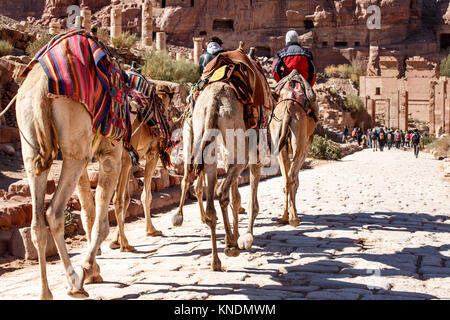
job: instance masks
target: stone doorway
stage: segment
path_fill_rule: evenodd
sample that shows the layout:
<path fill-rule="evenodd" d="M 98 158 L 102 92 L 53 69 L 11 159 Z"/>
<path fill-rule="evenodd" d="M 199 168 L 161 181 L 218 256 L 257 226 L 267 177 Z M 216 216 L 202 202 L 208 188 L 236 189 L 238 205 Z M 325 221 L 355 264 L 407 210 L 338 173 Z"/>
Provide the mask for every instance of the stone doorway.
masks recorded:
<path fill-rule="evenodd" d="M 450 34 L 446 34 L 444 33 L 440 35 L 440 43 L 441 49 L 446 49 L 450 47 Z"/>

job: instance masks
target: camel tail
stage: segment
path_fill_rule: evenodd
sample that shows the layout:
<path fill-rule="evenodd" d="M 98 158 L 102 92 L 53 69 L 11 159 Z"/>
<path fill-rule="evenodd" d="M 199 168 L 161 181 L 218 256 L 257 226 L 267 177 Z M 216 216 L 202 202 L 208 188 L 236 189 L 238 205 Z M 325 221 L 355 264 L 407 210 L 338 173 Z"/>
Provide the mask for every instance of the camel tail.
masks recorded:
<path fill-rule="evenodd" d="M 288 140 L 288 136 L 291 117 L 289 112 L 285 112 L 283 117 L 282 122 L 280 129 L 280 136 L 278 144 L 278 149 L 277 147 L 278 152 L 280 152 L 286 144 Z M 285 107 L 288 108 L 288 106 Z"/>
<path fill-rule="evenodd" d="M 58 148 L 57 146 L 56 131 L 53 123 L 51 111 L 51 102 L 44 97 L 39 103 L 33 104 L 33 117 L 34 125 L 38 147 L 36 150 L 38 153 L 33 160 L 33 164 L 36 175 L 39 175 L 50 168 L 57 155 Z"/>

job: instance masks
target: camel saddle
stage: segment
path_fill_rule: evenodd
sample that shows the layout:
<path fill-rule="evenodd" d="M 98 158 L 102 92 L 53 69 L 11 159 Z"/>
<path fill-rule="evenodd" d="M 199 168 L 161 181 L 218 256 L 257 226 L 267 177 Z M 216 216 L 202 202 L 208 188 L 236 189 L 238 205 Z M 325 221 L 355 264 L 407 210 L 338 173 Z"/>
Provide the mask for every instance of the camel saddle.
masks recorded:
<path fill-rule="evenodd" d="M 267 114 L 272 112 L 274 106 L 272 100 L 270 87 L 265 77 L 261 66 L 246 55 L 241 49 L 237 50 L 221 53 L 206 66 L 202 75 L 201 79 L 206 82 L 206 85 L 219 81 L 228 83 L 234 90 L 239 100 L 245 107 L 245 120 L 247 128 L 262 128 L 268 126 Z"/>

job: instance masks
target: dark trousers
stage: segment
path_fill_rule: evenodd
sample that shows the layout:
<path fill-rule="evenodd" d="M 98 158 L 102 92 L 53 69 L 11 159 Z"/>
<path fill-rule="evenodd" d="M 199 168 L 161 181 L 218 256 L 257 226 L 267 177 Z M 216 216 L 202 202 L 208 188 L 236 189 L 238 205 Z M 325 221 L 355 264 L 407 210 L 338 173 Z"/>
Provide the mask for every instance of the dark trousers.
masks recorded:
<path fill-rule="evenodd" d="M 419 152 L 419 145 L 418 144 L 414 144 L 414 153 L 417 159 Z"/>

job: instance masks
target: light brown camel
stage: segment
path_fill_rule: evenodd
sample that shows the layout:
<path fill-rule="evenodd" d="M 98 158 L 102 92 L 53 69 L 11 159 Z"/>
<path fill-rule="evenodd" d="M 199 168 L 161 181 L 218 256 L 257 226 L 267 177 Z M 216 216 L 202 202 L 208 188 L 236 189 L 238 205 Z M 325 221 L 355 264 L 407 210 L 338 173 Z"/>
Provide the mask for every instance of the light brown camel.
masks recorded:
<path fill-rule="evenodd" d="M 215 158 L 218 145 L 222 144 L 227 150 L 227 172 L 224 179 L 217 189 L 217 194 L 222 212 L 226 235 L 225 239 L 226 247 L 224 251 L 227 256 L 234 257 L 238 256 L 241 249 L 250 249 L 253 242 L 253 224 L 259 210 L 257 198 L 257 189 L 260 177 L 261 164 L 249 164 L 250 153 L 253 149 L 245 142 L 245 147 L 241 150 L 242 145 L 238 146 L 239 137 L 226 136 L 236 133 L 239 129 L 243 135 L 246 129 L 244 121 L 244 107 L 238 99 L 230 85 L 221 82 L 211 84 L 204 89 L 197 99 L 192 118 L 193 163 L 195 172 L 203 176 L 206 183 L 206 199 L 205 221 L 211 230 L 212 250 L 212 270 L 221 271 L 221 262 L 218 256 L 216 240 L 216 212 L 214 206 L 214 193 L 217 180 L 217 162 Z M 239 236 L 238 223 L 238 216 L 240 205 L 240 197 L 237 188 L 236 180 L 247 165 L 249 165 L 251 177 L 250 181 L 251 187 L 251 196 L 248 213 L 249 221 L 247 232 L 244 236 Z M 228 215 L 228 206 L 230 202 L 230 187 L 231 189 L 231 208 L 233 212 L 234 223 L 232 231 Z M 228 140 L 233 141 L 233 145 L 227 144 Z M 218 138 L 220 133 L 223 139 Z"/>
<path fill-rule="evenodd" d="M 150 212 L 152 199 L 151 188 L 152 179 L 160 154 L 160 134 L 155 135 L 151 135 L 145 125 L 141 126 L 141 122 L 139 121 L 134 111 L 131 115 L 132 127 L 132 131 L 134 134 L 131 139 L 131 144 L 139 155 L 139 159 L 145 159 L 144 188 L 141 196 L 141 200 L 143 204 L 146 222 L 146 235 L 154 237 L 161 236 L 162 232 L 156 229 L 153 225 Z M 117 189 L 113 200 L 114 204 L 118 228 L 115 238 L 110 244 L 110 248 L 115 249 L 119 249 L 123 252 L 131 252 L 136 249 L 129 244 L 124 231 L 124 222 L 126 217 L 126 213 L 131 199 L 129 191 L 129 180 L 132 163 L 130 158 L 125 151 L 122 156 L 122 166 L 119 178 Z M 162 99 L 166 112 L 171 101 L 170 95 L 166 91 L 161 91 L 157 95 Z M 131 104 L 132 110 L 136 110 L 139 106 L 133 102 Z"/>
<path fill-rule="evenodd" d="M 30 72 L 18 92 L 16 107 L 17 120 L 21 134 L 22 155 L 32 195 L 33 217 L 31 225 L 33 242 L 38 251 L 41 279 L 41 299 L 52 299 L 52 294 L 49 288 L 46 273 L 46 258 L 45 254 L 47 241 L 45 220 L 47 220 L 64 266 L 68 283 L 68 294 L 74 297 L 89 297 L 83 287 L 84 283 L 101 282 L 100 270 L 95 258 L 101 244 L 109 233 L 108 206 L 114 191 L 120 171 L 123 147 L 122 142 L 113 142 L 107 138 L 99 137 L 93 146 L 92 118 L 84 105 L 72 99 L 60 98 L 49 98 L 48 78 L 40 64 L 36 64 Z M 95 198 L 95 207 L 83 211 L 83 222 L 89 242 L 88 252 L 80 270 L 76 273 L 70 261 L 64 239 L 64 209 L 78 182 L 78 190 L 85 188 L 90 190 L 86 167 L 93 155 L 99 160 L 99 180 Z M 44 201 L 49 171 L 59 147 L 63 157 L 62 169 L 57 189 L 48 209 L 44 214 Z M 80 192 L 80 200 L 86 205 L 83 192 Z M 91 214 L 95 211 L 95 217 Z"/>
<path fill-rule="evenodd" d="M 311 116 L 308 116 L 304 108 L 298 103 L 292 100 L 286 100 L 282 97 L 292 97 L 292 89 L 290 81 L 287 81 L 282 88 L 279 101 L 275 108 L 270 125 L 270 130 L 273 142 L 279 141 L 275 151 L 279 152 L 278 157 L 282 175 L 284 180 L 285 207 L 283 216 L 280 221 L 281 224 L 289 224 L 296 227 L 300 224 L 300 220 L 297 215 L 296 201 L 295 199 L 299 184 L 299 178 L 298 176 L 306 157 L 308 147 L 312 143 L 314 131 L 317 123 Z M 289 158 L 292 154 L 292 160 Z"/>

